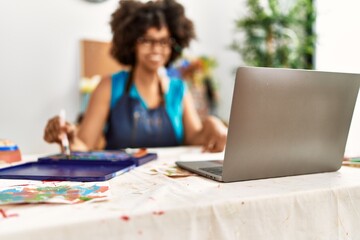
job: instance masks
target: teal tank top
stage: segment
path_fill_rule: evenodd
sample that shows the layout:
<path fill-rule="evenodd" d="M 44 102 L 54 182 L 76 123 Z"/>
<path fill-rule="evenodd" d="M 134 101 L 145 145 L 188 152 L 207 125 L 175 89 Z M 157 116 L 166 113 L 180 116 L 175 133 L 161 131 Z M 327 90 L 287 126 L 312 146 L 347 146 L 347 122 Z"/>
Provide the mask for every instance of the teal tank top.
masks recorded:
<path fill-rule="evenodd" d="M 166 113 L 167 113 L 174 130 L 175 136 L 179 144 L 183 144 L 184 140 L 184 128 L 182 119 L 183 117 L 183 99 L 187 88 L 185 83 L 182 79 L 170 77 L 169 79 L 168 88 L 164 95 Z M 129 72 L 125 71 L 120 71 L 120 72 L 113 74 L 111 79 L 112 83 L 111 102 L 110 111 L 113 109 L 124 93 L 126 87 L 126 83 L 128 79 Z M 147 105 L 141 97 L 136 88 L 135 84 L 132 84 L 129 90 L 129 95 L 131 98 L 138 99 L 145 108 L 148 109 Z"/>

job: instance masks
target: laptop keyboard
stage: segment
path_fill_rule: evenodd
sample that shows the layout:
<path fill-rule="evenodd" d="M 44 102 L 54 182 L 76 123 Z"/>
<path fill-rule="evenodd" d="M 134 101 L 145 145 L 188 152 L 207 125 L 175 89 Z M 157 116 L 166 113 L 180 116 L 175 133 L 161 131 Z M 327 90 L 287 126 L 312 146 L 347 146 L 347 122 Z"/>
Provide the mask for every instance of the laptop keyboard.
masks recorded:
<path fill-rule="evenodd" d="M 201 168 L 199 169 L 210 173 L 213 174 L 217 175 L 222 176 L 222 173 L 223 167 L 221 166 L 217 167 L 213 167 Z"/>

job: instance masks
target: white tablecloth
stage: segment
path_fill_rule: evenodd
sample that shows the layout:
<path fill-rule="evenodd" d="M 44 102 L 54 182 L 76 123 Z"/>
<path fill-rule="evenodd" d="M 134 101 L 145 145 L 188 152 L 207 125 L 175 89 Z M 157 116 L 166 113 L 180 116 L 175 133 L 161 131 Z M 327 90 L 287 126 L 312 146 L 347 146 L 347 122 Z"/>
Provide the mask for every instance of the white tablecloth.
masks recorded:
<path fill-rule="evenodd" d="M 167 166 L 180 158 L 187 159 L 199 157 L 199 148 L 172 148 L 159 150 L 160 159 L 147 164 L 109 181 L 112 196 L 109 201 L 93 203 L 84 203 L 72 205 L 46 204 L 6 205 L 0 207 L 1 211 L 7 214 L 6 218 L 0 214 L 0 240 L 22 239 L 20 240 L 33 239 L 75 239 L 183 239 L 277 239 L 327 239 L 360 239 L 360 169 L 343 167 L 337 172 L 229 183 L 220 183 L 197 176 L 181 178 L 170 178 L 161 173 L 153 174 L 152 170 Z"/>

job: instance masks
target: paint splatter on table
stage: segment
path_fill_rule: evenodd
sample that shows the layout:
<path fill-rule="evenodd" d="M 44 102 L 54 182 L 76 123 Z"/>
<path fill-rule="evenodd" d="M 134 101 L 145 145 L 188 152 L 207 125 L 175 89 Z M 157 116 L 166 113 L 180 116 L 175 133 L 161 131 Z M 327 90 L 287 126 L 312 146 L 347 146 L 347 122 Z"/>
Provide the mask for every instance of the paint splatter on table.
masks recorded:
<path fill-rule="evenodd" d="M 76 183 L 66 182 L 29 181 L 29 183 L 25 183 L 6 186 L 0 186 L 0 205 L 20 203 L 62 203 L 71 204 L 92 201 L 100 201 L 108 199 L 109 195 L 109 186 L 107 182 Z"/>

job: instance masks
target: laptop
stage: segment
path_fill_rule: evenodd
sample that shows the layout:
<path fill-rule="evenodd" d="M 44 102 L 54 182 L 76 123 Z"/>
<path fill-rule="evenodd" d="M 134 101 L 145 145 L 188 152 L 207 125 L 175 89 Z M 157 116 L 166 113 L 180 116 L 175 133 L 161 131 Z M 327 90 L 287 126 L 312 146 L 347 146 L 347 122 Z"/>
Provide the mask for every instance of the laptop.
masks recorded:
<path fill-rule="evenodd" d="M 360 74 L 325 72 L 305 70 L 247 67 L 240 67 L 237 71 L 230 116 L 227 141 L 223 160 L 217 161 L 181 161 L 175 162 L 178 166 L 206 177 L 223 182 L 229 182 L 316 173 L 336 171 L 340 168 L 343 158 L 348 134 L 356 101 L 359 88 Z"/>

